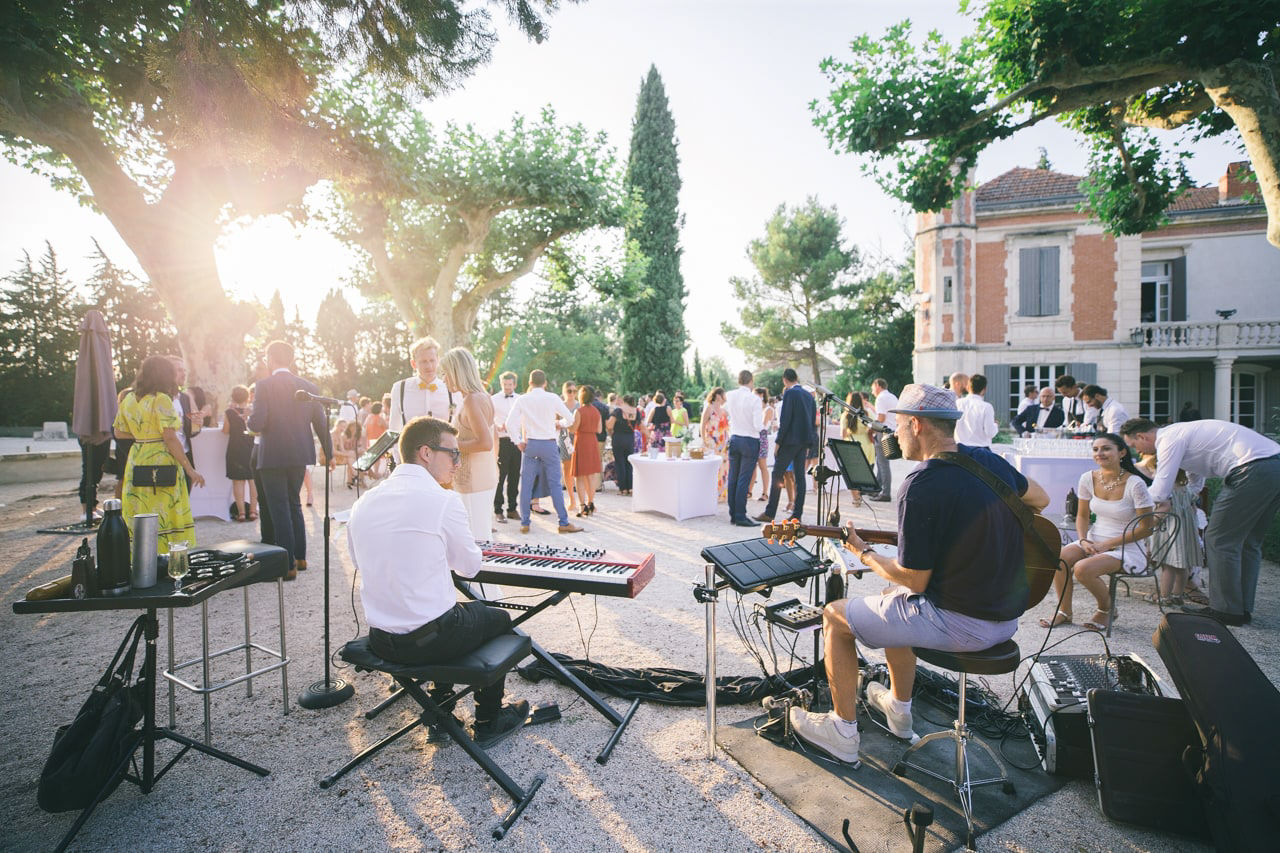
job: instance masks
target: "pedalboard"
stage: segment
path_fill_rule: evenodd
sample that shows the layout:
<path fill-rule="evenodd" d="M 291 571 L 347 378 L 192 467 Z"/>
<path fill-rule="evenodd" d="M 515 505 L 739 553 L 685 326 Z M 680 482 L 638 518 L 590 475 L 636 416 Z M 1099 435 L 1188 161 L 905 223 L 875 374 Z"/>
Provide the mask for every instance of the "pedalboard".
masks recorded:
<path fill-rule="evenodd" d="M 811 605 L 805 604 L 794 598 L 779 603 L 766 606 L 764 615 L 767 622 L 795 631 L 799 631 L 822 624 L 822 609 Z"/>

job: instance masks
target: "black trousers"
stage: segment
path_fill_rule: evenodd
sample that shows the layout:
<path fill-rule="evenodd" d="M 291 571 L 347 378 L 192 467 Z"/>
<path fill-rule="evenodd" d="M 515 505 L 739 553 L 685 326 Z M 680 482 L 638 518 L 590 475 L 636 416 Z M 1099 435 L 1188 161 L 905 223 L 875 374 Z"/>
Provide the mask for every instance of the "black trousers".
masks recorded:
<path fill-rule="evenodd" d="M 300 493 L 306 466 L 290 466 L 260 469 L 259 473 L 264 489 L 259 505 L 269 507 L 272 524 L 273 539 L 270 543 L 285 548 L 291 561 L 306 560 L 306 540 Z"/>
<path fill-rule="evenodd" d="M 375 628 L 370 628 L 370 648 L 382 659 L 403 664 L 434 664 L 451 662 L 476 649 L 493 638 L 509 632 L 511 619 L 508 611 L 478 601 L 458 602 L 440 617 L 407 634 L 388 633 Z M 505 678 L 475 692 L 477 721 L 492 720 L 501 708 L 505 682 Z M 452 703 L 443 704 L 443 699 L 453 692 L 453 684 L 435 682 L 429 693 L 448 713 L 454 709 Z"/>
<path fill-rule="evenodd" d="M 260 541 L 269 544 L 275 544 L 274 528 L 269 508 L 266 499 L 265 489 L 258 466 L 259 445 L 255 444 L 251 452 L 251 468 L 254 473 L 254 480 L 259 501 Z"/>
<path fill-rule="evenodd" d="M 518 497 L 522 454 L 514 442 L 508 437 L 500 437 L 498 451 L 499 476 L 494 498 L 494 514 L 503 514 L 503 496 L 505 487 L 507 510 L 518 510 Z"/>
<path fill-rule="evenodd" d="M 91 444 L 79 441 L 82 459 L 82 476 L 79 487 L 80 503 L 89 505 L 91 508 L 97 504 L 97 487 L 103 477 L 104 465 L 110 453 L 111 441 L 107 440 L 99 444 Z"/>
<path fill-rule="evenodd" d="M 613 454 L 616 482 L 619 490 L 632 490 L 632 467 L 628 457 L 634 452 L 634 435 L 628 435 L 614 434 L 613 439 Z"/>

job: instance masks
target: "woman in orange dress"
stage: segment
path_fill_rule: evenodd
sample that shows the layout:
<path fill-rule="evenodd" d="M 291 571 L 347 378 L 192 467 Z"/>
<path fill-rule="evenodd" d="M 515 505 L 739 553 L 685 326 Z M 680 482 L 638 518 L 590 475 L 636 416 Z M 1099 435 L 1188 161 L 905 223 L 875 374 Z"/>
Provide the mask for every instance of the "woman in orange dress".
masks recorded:
<path fill-rule="evenodd" d="M 578 393 L 579 404 L 574 413 L 574 419 L 569 429 L 574 438 L 574 446 L 569 462 L 569 470 L 576 483 L 580 507 L 577 516 L 584 517 L 594 514 L 594 485 L 593 476 L 602 472 L 601 458 L 598 435 L 602 428 L 599 411 L 591 404 L 594 399 L 594 389 L 588 385 L 582 385 Z"/>

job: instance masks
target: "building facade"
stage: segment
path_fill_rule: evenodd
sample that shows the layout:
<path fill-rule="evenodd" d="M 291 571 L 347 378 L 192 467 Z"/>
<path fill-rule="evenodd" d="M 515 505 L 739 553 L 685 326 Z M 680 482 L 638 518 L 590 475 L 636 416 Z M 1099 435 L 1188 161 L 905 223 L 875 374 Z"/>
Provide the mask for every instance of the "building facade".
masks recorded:
<path fill-rule="evenodd" d="M 1265 241 L 1266 209 L 1247 195 L 1257 189 L 1238 179 L 1247 164 L 1234 162 L 1216 186 L 1191 188 L 1171 208 L 1167 225 L 1140 235 L 1112 237 L 1078 208 L 1085 199 L 1078 189 L 1081 177 L 1018 167 L 958 198 L 947 210 L 918 215 L 916 241 L 916 328 L 913 372 L 919 381 L 937 382 L 954 371 L 985 374 L 990 384 L 986 397 L 1007 424 L 1026 384 L 1051 385 L 1063 372 L 1102 386 L 1132 414 L 1173 422 L 1188 403 L 1204 416 L 1235 421 L 1266 432 L 1280 431 L 1280 251 Z"/>

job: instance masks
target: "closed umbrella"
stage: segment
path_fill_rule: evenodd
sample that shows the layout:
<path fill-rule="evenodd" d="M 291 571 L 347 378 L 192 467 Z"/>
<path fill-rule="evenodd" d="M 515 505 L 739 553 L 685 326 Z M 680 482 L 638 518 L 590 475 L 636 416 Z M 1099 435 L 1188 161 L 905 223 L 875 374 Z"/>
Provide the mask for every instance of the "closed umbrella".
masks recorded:
<path fill-rule="evenodd" d="M 98 310 L 89 310 L 81 322 L 79 355 L 76 366 L 72 422 L 73 431 L 84 445 L 90 445 L 90 449 L 83 455 L 86 469 L 83 473 L 81 498 L 89 507 L 86 514 L 86 524 L 92 524 L 91 515 L 97 481 L 100 477 L 101 466 L 90 461 L 104 459 L 96 451 L 109 441 L 118 407 L 110 337 L 104 318 Z"/>

